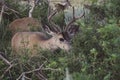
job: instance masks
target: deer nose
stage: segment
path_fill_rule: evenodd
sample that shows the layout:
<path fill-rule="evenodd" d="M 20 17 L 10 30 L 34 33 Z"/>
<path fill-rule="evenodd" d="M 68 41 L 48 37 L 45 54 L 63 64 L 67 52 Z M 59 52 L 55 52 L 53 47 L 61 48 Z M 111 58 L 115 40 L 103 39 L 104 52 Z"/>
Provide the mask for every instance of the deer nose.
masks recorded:
<path fill-rule="evenodd" d="M 72 48 L 72 46 L 70 44 L 66 50 L 68 53 Z"/>

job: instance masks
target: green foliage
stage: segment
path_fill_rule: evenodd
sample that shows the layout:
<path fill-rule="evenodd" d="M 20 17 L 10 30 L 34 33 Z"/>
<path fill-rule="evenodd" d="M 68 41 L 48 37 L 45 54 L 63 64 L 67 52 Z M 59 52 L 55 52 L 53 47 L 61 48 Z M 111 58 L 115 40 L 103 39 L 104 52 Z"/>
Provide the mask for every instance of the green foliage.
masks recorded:
<path fill-rule="evenodd" d="M 119 6 L 120 2 L 119 0 L 108 0 L 107 4 L 108 2 L 108 4 L 105 5 L 105 9 L 109 11 L 108 15 L 110 16 L 108 17 L 113 17 L 113 15 L 116 16 L 117 19 L 120 19 L 120 4 Z"/>
<path fill-rule="evenodd" d="M 107 4 L 100 6 L 93 4 L 94 8 L 92 13 L 90 14 L 90 18 L 89 20 L 85 18 L 85 20 L 79 21 L 77 22 L 80 26 L 81 31 L 76 35 L 72 41 L 72 46 L 73 46 L 72 50 L 68 53 L 64 52 L 65 51 L 60 50 L 53 52 L 47 51 L 42 51 L 40 50 L 37 56 L 31 58 L 27 56 L 31 53 L 27 49 L 26 55 L 21 55 L 13 56 L 10 48 L 10 43 L 11 35 L 10 37 L 8 30 L 7 32 L 7 27 L 4 27 L 8 24 L 7 20 L 5 23 L 0 24 L 0 51 L 1 51 L 5 52 L 4 56 L 6 56 L 8 60 L 13 61 L 11 62 L 15 64 L 15 66 L 10 69 L 8 74 L 7 72 L 3 78 L 3 80 L 14 80 L 18 78 L 23 72 L 34 70 L 38 68 L 42 65 L 43 65 L 42 70 L 40 71 L 42 75 L 43 75 L 49 80 L 61 80 L 65 79 L 66 73 L 65 69 L 68 67 L 69 71 L 73 78 L 73 80 L 119 80 L 120 70 L 120 27 L 118 24 L 118 22 L 120 18 L 119 13 L 120 5 L 118 5 L 120 1 L 118 0 L 109 0 Z M 46 19 L 46 15 L 43 14 L 47 14 L 47 8 L 46 10 L 47 4 L 43 1 L 42 5 L 38 6 L 34 12 L 34 17 L 41 18 L 43 22 L 47 22 Z M 107 20 L 104 25 L 100 25 L 96 23 L 96 20 L 94 16 L 96 10 L 95 7 L 96 7 L 101 10 L 105 10 L 105 19 Z M 0 60 L 0 77 L 3 73 L 8 67 L 3 60 Z M 31 78 L 35 80 L 38 80 L 38 76 L 37 78 L 35 73 L 34 72 L 27 75 L 26 76 Z M 22 17 L 27 16 L 26 14 L 27 10 L 24 11 L 20 13 L 24 14 L 22 16 Z M 57 24 L 59 21 L 59 15 L 58 18 L 55 18 Z M 15 6 L 19 6 L 14 4 L 12 7 Z M 96 0 L 91 1 L 96 2 Z M 14 3 L 10 3 L 8 4 L 12 4 Z M 17 11 L 17 7 L 13 7 L 16 8 Z"/>
<path fill-rule="evenodd" d="M 62 30 L 64 25 L 65 25 L 65 22 L 64 17 L 65 19 L 64 13 L 65 12 L 61 11 L 60 12 L 56 14 L 53 18 L 53 22 L 55 22 L 55 24 L 59 25 L 61 28 Z"/>
<path fill-rule="evenodd" d="M 101 27 L 103 26 L 99 27 L 95 26 L 94 28 L 93 26 L 85 27 L 84 26 L 80 29 L 82 29 L 82 33 L 78 35 L 74 41 L 75 41 L 75 45 L 74 43 L 73 45 L 76 53 L 81 52 L 78 55 L 80 59 L 81 62 L 80 62 L 82 66 L 81 71 L 87 73 L 88 76 L 88 73 L 93 74 L 94 78 L 95 76 L 94 80 L 101 80 L 105 79 L 106 80 L 110 79 L 115 80 L 119 78 L 117 77 L 111 76 L 109 75 L 113 75 L 115 74 L 114 71 L 117 72 L 119 68 L 116 66 L 119 66 L 119 63 L 117 63 L 119 59 L 120 58 L 116 56 L 120 56 L 119 54 L 120 52 L 120 35 L 119 37 L 120 32 L 120 28 L 114 23 L 109 23 L 105 25 L 107 26 Z M 77 45 L 76 43 L 77 41 Z M 115 75 L 117 76 L 117 74 Z M 89 80 L 91 80 L 90 78 Z M 116 71 L 115 70 L 116 68 Z"/>
<path fill-rule="evenodd" d="M 47 15 L 48 11 L 48 5 L 47 0 L 41 0 L 41 1 L 40 5 L 36 6 L 33 12 L 33 17 L 40 19 L 43 24 L 46 24 L 47 23 L 47 19 L 48 13 Z"/>

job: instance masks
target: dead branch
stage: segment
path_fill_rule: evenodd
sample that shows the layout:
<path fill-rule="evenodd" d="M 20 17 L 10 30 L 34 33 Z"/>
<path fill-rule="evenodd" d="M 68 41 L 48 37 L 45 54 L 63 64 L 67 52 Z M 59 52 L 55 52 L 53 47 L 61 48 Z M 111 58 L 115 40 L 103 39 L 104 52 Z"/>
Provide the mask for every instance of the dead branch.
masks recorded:
<path fill-rule="evenodd" d="M 31 80 L 32 80 L 32 79 L 25 76 L 26 79 Z"/>
<path fill-rule="evenodd" d="M 8 65 L 10 66 L 3 72 L 2 76 L 0 76 L 0 80 L 2 80 L 2 79 L 7 72 L 15 65 L 10 63 L 12 62 L 9 61 L 1 55 L 1 54 L 5 54 L 2 52 L 0 52 L 0 60 L 1 59 Z"/>
<path fill-rule="evenodd" d="M 2 22 L 2 18 L 5 6 L 6 5 L 3 5 L 0 13 L 0 24 Z"/>
<path fill-rule="evenodd" d="M 38 68 L 30 71 L 24 72 L 15 80 L 20 80 L 22 77 L 22 79 L 26 77 L 26 76 L 24 75 L 29 74 L 33 72 L 40 71 L 44 65 L 47 61 L 46 61 Z"/>
<path fill-rule="evenodd" d="M 2 79 L 7 72 L 13 67 L 12 63 L 3 73 L 1 77 L 0 75 L 0 80 L 2 80 Z"/>
<path fill-rule="evenodd" d="M 44 80 L 42 79 L 47 80 L 46 77 L 45 77 L 39 72 L 37 72 L 37 76 L 40 80 Z"/>
<path fill-rule="evenodd" d="M 6 8 L 11 11 L 15 13 L 20 14 L 19 12 L 13 9 L 8 7 L 8 6 L 5 5 L 5 9 Z"/>
<path fill-rule="evenodd" d="M 7 9 L 11 11 L 16 14 L 16 13 L 19 14 L 21 14 L 19 12 L 11 8 L 9 8 L 3 1 L 1 10 L 0 15 L 0 24 L 2 22 L 2 18 L 4 13 L 8 13 L 4 11 Z"/>
<path fill-rule="evenodd" d="M 1 59 L 8 65 L 12 65 L 10 61 L 9 61 L 1 55 L 1 54 L 5 54 L 2 52 L 0 52 L 0 60 Z"/>

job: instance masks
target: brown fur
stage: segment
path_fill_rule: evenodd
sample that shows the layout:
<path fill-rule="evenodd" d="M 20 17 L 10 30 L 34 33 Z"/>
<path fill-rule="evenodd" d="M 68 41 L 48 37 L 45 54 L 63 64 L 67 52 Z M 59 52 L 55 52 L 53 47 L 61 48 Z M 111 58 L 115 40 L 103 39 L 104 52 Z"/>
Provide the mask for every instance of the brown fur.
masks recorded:
<path fill-rule="evenodd" d="M 23 18 L 17 19 L 10 23 L 9 25 L 9 29 L 12 33 L 13 34 L 17 33 L 15 32 L 27 31 L 31 31 L 32 30 L 37 31 L 41 29 L 41 24 L 37 19 L 28 17 Z"/>
<path fill-rule="evenodd" d="M 44 33 L 40 32 L 20 32 L 16 33 L 13 37 L 11 42 L 12 48 L 16 53 L 16 54 L 20 52 L 20 50 L 22 50 L 26 48 L 30 50 L 31 50 L 33 56 L 34 55 L 38 52 L 35 51 L 42 49 L 45 50 L 45 49 L 53 51 L 59 48 L 63 49 L 67 51 L 69 50 L 71 46 L 70 46 L 68 42 L 66 41 L 62 42 L 58 40 L 61 38 L 63 38 L 63 35 L 61 34 L 57 34 L 50 38 L 47 37 Z"/>

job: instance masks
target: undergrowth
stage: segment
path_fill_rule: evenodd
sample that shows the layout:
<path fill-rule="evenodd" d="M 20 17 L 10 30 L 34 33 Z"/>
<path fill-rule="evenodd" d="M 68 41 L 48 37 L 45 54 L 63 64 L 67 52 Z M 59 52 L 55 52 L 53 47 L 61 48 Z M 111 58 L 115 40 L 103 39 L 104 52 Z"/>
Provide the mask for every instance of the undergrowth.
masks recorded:
<path fill-rule="evenodd" d="M 11 39 L 12 37 L 7 29 L 9 27 L 5 27 L 10 23 L 6 21 L 5 23 L 0 24 L 0 51 L 5 53 L 1 53 L 0 55 L 4 56 L 9 62 L 10 60 L 12 64 L 14 64 L 12 68 L 6 73 L 4 75 L 5 70 L 10 66 L 4 62 L 4 61 L 0 59 L 0 77 L 4 74 L 3 80 L 15 80 L 19 78 L 21 74 L 26 73 L 25 77 L 26 76 L 33 79 L 33 80 L 37 80 L 41 79 L 42 80 L 46 78 L 49 80 L 65 80 L 67 75 L 66 70 L 67 67 L 69 71 L 69 76 L 70 74 L 72 78 L 70 79 L 77 80 L 119 80 L 120 70 L 120 27 L 119 22 L 120 16 L 118 15 L 119 11 L 117 9 L 117 12 L 113 14 L 108 12 L 110 12 L 113 10 L 110 10 L 112 5 L 115 8 L 115 4 L 116 5 L 120 8 L 120 6 L 116 3 L 120 1 L 118 0 L 114 0 L 117 2 L 115 3 L 109 2 L 111 5 L 107 6 L 107 4 L 98 8 L 103 8 L 106 12 L 105 11 L 106 16 L 103 16 L 107 19 L 104 25 L 98 24 L 95 19 L 96 15 L 94 16 L 93 17 L 94 13 L 90 13 L 93 15 L 89 18 L 91 19 L 86 19 L 77 21 L 77 22 L 80 26 L 80 32 L 76 35 L 72 41 L 72 47 L 73 47 L 69 53 L 67 53 L 61 50 L 58 50 L 54 52 L 47 51 L 39 51 L 38 56 L 34 57 L 31 58 L 26 55 L 18 55 L 16 56 L 12 55 L 11 46 Z M 28 72 L 36 69 L 40 69 L 38 71 L 32 72 L 30 73 Z M 41 78 L 38 77 L 38 75 L 41 75 Z"/>

